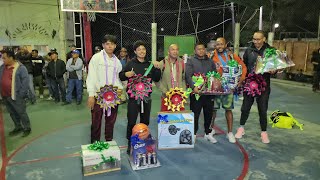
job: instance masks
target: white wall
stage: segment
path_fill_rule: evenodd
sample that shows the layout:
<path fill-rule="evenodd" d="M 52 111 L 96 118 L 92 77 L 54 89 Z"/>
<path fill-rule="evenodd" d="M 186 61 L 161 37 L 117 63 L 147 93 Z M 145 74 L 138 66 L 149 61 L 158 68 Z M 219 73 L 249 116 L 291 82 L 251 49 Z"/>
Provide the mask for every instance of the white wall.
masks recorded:
<path fill-rule="evenodd" d="M 65 59 L 65 50 L 66 50 L 64 26 L 64 14 L 58 8 L 57 0 L 31 0 L 17 1 L 11 0 L 13 1 L 0 1 L 0 46 L 12 46 L 31 45 L 33 49 L 33 47 L 37 45 L 48 45 L 48 50 L 51 48 L 55 48 L 57 49 L 61 59 Z M 58 18 L 60 13 L 60 19 Z"/>

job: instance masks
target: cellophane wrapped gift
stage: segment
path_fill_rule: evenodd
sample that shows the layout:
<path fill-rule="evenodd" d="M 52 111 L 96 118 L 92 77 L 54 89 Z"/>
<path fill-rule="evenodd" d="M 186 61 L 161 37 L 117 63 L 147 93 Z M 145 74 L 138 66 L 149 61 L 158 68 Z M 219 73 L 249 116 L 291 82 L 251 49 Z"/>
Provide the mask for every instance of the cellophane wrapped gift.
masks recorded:
<path fill-rule="evenodd" d="M 261 74 L 272 71 L 284 69 L 295 65 L 287 56 L 286 52 L 282 52 L 273 48 L 268 48 L 265 53 L 264 56 L 265 57 L 258 56 L 256 64 L 255 73 L 257 74 Z"/>

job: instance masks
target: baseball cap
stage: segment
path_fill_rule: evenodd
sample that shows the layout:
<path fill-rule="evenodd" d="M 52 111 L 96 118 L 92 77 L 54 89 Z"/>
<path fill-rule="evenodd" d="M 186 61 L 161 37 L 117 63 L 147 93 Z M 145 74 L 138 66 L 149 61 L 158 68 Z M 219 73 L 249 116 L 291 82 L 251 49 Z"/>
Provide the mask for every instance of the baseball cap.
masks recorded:
<path fill-rule="evenodd" d="M 73 54 L 79 54 L 81 53 L 77 50 L 73 50 L 72 53 Z"/>
<path fill-rule="evenodd" d="M 47 54 L 50 56 L 53 54 L 57 54 L 58 55 L 56 48 L 51 48 L 49 53 Z"/>

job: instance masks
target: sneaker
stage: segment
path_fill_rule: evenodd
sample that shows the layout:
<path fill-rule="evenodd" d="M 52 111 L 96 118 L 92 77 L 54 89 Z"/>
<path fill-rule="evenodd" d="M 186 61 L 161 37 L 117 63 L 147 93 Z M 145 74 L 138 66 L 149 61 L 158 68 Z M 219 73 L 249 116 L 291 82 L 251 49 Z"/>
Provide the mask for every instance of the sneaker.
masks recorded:
<path fill-rule="evenodd" d="M 209 133 L 210 134 L 206 134 L 204 135 L 204 139 L 205 139 L 209 141 L 214 144 L 215 143 L 217 143 L 217 140 Z"/>
<path fill-rule="evenodd" d="M 26 137 L 31 133 L 31 129 L 30 129 L 23 131 L 22 137 Z"/>
<path fill-rule="evenodd" d="M 40 99 L 43 99 L 45 97 L 42 95 L 40 95 Z"/>
<path fill-rule="evenodd" d="M 22 132 L 24 130 L 21 128 L 17 128 L 13 129 L 13 130 L 9 132 L 9 136 L 13 136 L 18 134 Z"/>
<path fill-rule="evenodd" d="M 236 140 L 232 132 L 229 132 L 227 135 L 227 139 L 228 139 L 230 143 L 235 143 L 236 141 Z"/>
<path fill-rule="evenodd" d="M 216 133 L 214 129 L 213 128 L 209 134 L 212 136 L 214 136 Z"/>
<path fill-rule="evenodd" d="M 268 135 L 266 131 L 262 131 L 264 132 L 261 132 L 261 137 L 262 143 L 268 144 L 269 142 L 270 144 L 270 141 L 268 137 Z"/>
<path fill-rule="evenodd" d="M 50 96 L 48 96 L 50 97 L 46 99 L 49 100 L 49 101 L 54 99 Z"/>
<path fill-rule="evenodd" d="M 81 105 L 81 101 L 77 101 L 76 105 L 77 103 L 77 105 Z"/>
<path fill-rule="evenodd" d="M 243 127 L 239 127 L 236 134 L 235 133 L 235 138 L 239 139 L 242 138 L 243 135 L 245 135 L 245 131 Z"/>

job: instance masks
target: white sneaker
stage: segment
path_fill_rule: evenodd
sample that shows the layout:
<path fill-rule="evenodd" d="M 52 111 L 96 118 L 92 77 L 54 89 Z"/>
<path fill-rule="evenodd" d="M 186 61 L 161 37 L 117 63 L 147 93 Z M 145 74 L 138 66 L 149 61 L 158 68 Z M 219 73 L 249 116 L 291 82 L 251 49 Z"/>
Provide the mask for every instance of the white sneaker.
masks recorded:
<path fill-rule="evenodd" d="M 245 131 L 243 127 L 239 127 L 236 134 L 235 133 L 235 138 L 239 139 L 242 138 L 243 135 L 245 135 Z"/>
<path fill-rule="evenodd" d="M 48 100 L 52 100 L 54 99 L 50 96 L 50 97 L 46 99 Z"/>
<path fill-rule="evenodd" d="M 205 139 L 209 141 L 214 144 L 215 143 L 217 143 L 217 140 L 209 133 L 210 134 L 206 134 L 204 135 L 204 139 Z"/>
<path fill-rule="evenodd" d="M 226 135 L 228 136 L 226 136 L 230 143 L 235 143 L 236 141 L 236 140 L 232 132 L 230 132 Z"/>
<path fill-rule="evenodd" d="M 43 99 L 45 97 L 42 95 L 40 95 L 40 99 Z"/>
<path fill-rule="evenodd" d="M 215 130 L 213 128 L 212 130 L 209 134 L 212 136 L 216 134 Z"/>

